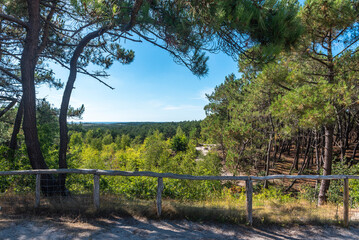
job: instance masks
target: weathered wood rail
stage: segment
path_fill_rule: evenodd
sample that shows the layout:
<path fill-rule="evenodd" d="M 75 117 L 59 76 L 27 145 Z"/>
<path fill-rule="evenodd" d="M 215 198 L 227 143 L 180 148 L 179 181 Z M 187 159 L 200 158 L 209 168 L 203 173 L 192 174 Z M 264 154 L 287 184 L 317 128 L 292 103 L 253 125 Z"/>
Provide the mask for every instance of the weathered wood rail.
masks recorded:
<path fill-rule="evenodd" d="M 0 172 L 0 176 L 17 175 L 36 175 L 35 207 L 40 207 L 41 175 L 44 174 L 82 174 L 93 175 L 94 179 L 93 196 L 93 201 L 95 209 L 100 209 L 100 186 L 99 184 L 100 176 L 141 176 L 158 178 L 157 199 L 157 213 L 160 217 L 162 209 L 162 200 L 161 196 L 164 188 L 163 182 L 163 178 L 167 178 L 189 180 L 215 180 L 226 181 L 230 180 L 241 181 L 246 181 L 246 215 L 248 224 L 252 226 L 253 220 L 253 210 L 252 206 L 253 200 L 253 181 L 260 181 L 280 179 L 292 179 L 331 180 L 344 180 L 343 203 L 344 212 L 343 210 L 344 226 L 349 227 L 349 179 L 359 179 L 359 175 L 330 175 L 326 176 L 318 175 L 285 175 L 255 176 L 201 176 L 185 175 L 169 173 L 160 173 L 145 171 L 139 171 L 131 172 L 127 171 L 109 170 L 85 169 L 40 169 L 38 170 L 4 171 Z"/>

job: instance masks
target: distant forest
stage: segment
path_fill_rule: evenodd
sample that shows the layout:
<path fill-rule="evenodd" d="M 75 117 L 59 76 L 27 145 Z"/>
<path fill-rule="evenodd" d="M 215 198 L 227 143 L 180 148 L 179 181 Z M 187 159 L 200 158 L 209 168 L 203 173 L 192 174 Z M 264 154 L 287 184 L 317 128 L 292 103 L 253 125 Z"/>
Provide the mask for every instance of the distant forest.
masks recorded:
<path fill-rule="evenodd" d="M 142 141 L 149 135 L 156 130 L 162 133 L 165 139 L 171 138 L 176 135 L 176 131 L 179 126 L 188 137 L 192 130 L 195 138 L 200 138 L 201 130 L 201 121 L 183 121 L 181 122 L 124 122 L 104 123 L 100 122 L 98 123 L 94 122 L 74 123 L 69 124 L 69 130 L 80 132 L 85 132 L 89 130 L 95 130 L 99 134 L 103 134 L 109 131 L 114 138 L 119 135 L 128 135 L 132 139 L 137 137 Z"/>

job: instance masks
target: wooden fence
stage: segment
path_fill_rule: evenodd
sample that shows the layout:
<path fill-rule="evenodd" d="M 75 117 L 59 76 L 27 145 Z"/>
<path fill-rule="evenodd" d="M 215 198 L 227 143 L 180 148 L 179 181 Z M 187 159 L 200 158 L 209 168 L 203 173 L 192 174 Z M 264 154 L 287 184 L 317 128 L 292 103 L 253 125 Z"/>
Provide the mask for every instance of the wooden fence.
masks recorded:
<path fill-rule="evenodd" d="M 229 180 L 242 181 L 246 181 L 246 216 L 248 224 L 252 226 L 253 220 L 252 208 L 253 190 L 253 181 L 260 181 L 280 179 L 294 179 L 329 180 L 344 180 L 343 201 L 344 209 L 343 214 L 344 224 L 345 228 L 349 226 L 349 186 L 348 179 L 359 179 L 359 175 L 330 175 L 326 176 L 316 175 L 285 175 L 255 176 L 200 176 L 184 175 L 168 173 L 159 173 L 144 171 L 138 171 L 134 172 L 111 170 L 79 169 L 43 169 L 39 170 L 4 171 L 0 172 L 0 176 L 17 175 L 36 175 L 35 207 L 40 207 L 41 175 L 44 174 L 88 174 L 93 175 L 94 182 L 93 189 L 93 201 L 95 209 L 100 209 L 100 187 L 99 183 L 101 175 L 106 176 L 141 176 L 158 178 L 157 195 L 157 213 L 160 217 L 162 209 L 162 194 L 164 186 L 163 183 L 163 178 L 167 178 L 189 180 L 219 180 L 224 181 Z"/>

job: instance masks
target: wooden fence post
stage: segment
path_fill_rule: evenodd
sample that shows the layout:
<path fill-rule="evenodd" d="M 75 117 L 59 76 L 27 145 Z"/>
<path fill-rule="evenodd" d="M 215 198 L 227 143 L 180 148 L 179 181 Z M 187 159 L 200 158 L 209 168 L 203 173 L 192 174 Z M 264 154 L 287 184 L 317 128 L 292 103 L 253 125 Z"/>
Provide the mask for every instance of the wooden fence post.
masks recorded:
<path fill-rule="evenodd" d="M 343 201 L 344 213 L 344 227 L 348 227 L 349 225 L 349 183 L 348 178 L 345 178 L 344 181 Z"/>
<path fill-rule="evenodd" d="M 158 178 L 157 196 L 157 216 L 159 217 L 161 216 L 162 208 L 162 200 L 161 198 L 164 187 L 163 184 L 163 178 L 161 177 Z"/>
<path fill-rule="evenodd" d="M 253 222 L 252 210 L 252 206 L 253 188 L 253 183 L 251 179 L 247 179 L 249 180 L 246 180 L 246 210 L 247 224 L 248 222 L 249 226 L 252 226 Z"/>
<path fill-rule="evenodd" d="M 40 194 L 41 188 L 41 174 L 37 174 L 36 177 L 36 181 L 35 196 L 35 208 L 38 208 L 40 205 L 40 198 L 41 192 Z"/>
<path fill-rule="evenodd" d="M 96 210 L 99 210 L 100 208 L 100 188 L 99 184 L 100 176 L 96 174 L 94 174 L 94 183 L 93 196 L 94 206 Z"/>

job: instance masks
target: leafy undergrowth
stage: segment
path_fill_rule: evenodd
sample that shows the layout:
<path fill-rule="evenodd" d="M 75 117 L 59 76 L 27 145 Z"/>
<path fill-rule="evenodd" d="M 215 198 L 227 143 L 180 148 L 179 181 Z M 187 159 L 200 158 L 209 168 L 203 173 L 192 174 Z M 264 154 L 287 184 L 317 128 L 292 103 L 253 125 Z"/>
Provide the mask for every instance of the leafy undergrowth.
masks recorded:
<path fill-rule="evenodd" d="M 224 196 L 220 198 L 201 201 L 181 201 L 169 199 L 163 199 L 162 206 L 162 213 L 161 218 L 157 216 L 156 204 L 155 200 L 130 199 L 114 195 L 109 194 L 101 196 L 101 209 L 96 211 L 93 207 L 92 200 L 92 196 L 86 194 L 67 197 L 43 197 L 39 208 L 34 208 L 34 198 L 33 194 L 26 194 L 20 195 L 10 194 L 6 194 L 6 199 L 3 195 L 0 199 L 1 213 L 2 216 L 26 216 L 58 218 L 61 217 L 86 220 L 106 217 L 109 218 L 116 216 L 127 217 L 144 217 L 150 219 L 185 219 L 200 222 L 214 222 L 236 224 L 246 224 L 246 204 L 244 193 L 236 197 L 228 196 Z M 254 195 L 253 202 L 253 223 L 255 226 L 270 225 L 279 225 L 283 226 L 297 224 L 319 225 L 328 224 L 341 225 L 343 217 L 342 207 L 331 204 L 319 207 L 305 199 L 297 199 L 293 197 L 282 197 L 276 196 L 268 197 L 268 193 Z M 350 224 L 358 224 L 358 220 L 351 219 Z"/>

